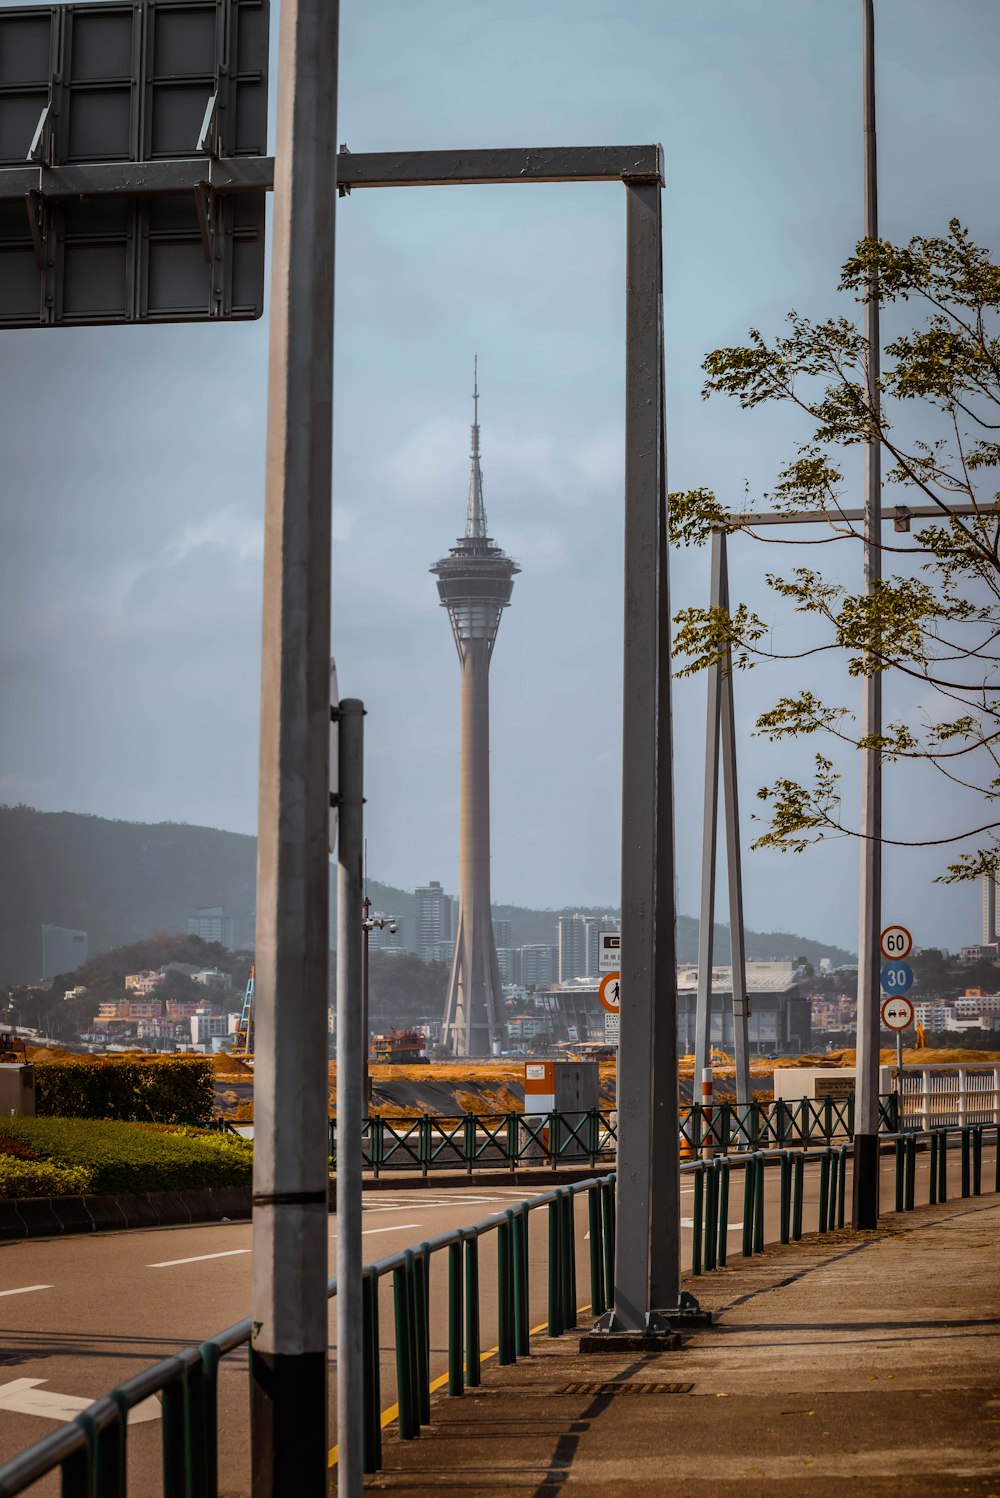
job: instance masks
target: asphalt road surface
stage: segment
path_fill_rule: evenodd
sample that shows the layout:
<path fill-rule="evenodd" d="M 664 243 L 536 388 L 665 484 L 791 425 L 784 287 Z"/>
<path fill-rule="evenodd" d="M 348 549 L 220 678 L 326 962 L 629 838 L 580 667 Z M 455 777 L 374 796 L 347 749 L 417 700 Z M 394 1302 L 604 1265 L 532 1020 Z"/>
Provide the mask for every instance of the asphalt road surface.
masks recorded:
<path fill-rule="evenodd" d="M 73 1416 L 78 1408 L 151 1363 L 187 1345 L 201 1341 L 250 1314 L 251 1225 L 225 1222 L 219 1224 L 40 1239 L 0 1245 L 0 1460 L 5 1460 Z M 449 1187 L 366 1192 L 364 1213 L 365 1259 L 370 1263 L 454 1228 L 479 1222 L 524 1199 L 524 1189 L 501 1184 L 494 1188 Z M 220 1492 L 230 1498 L 249 1493 L 249 1452 L 247 1436 L 247 1355 L 245 1347 L 222 1361 L 219 1386 Z M 129 1430 L 130 1492 L 145 1498 L 160 1495 L 160 1414 L 156 1401 L 134 1414 Z M 530 1214 L 529 1261 L 530 1327 L 542 1327 L 547 1316 L 547 1213 Z M 431 1378 L 438 1379 L 446 1372 L 447 1332 L 446 1255 L 437 1254 L 431 1264 Z M 386 1422 L 393 1418 L 396 1390 L 391 1281 L 383 1281 L 380 1305 L 381 1389 Z M 480 1244 L 481 1345 L 487 1355 L 496 1343 L 496 1234 Z M 581 1308 L 589 1301 L 589 1251 L 585 1195 L 577 1198 L 577 1281 Z M 730 1205 L 730 1255 L 739 1254 L 742 1234 L 741 1172 L 736 1174 Z M 682 1176 L 682 1264 L 690 1264 L 693 1181 Z M 771 1241 L 778 1233 L 778 1176 L 766 1171 L 766 1236 Z M 817 1223 L 818 1168 L 807 1168 L 804 1231 L 814 1231 Z M 334 1304 L 328 1325 L 331 1351 L 330 1443 L 336 1440 L 333 1374 L 336 1352 Z M 892 1210 L 895 1168 L 888 1157 L 883 1162 L 883 1207 Z M 918 1157 L 917 1201 L 926 1200 L 926 1155 Z M 58 1480 L 50 1477 L 31 1491 L 45 1498 L 58 1492 Z M 984 1185 L 992 1185 L 993 1151 L 984 1152 Z M 336 1217 L 330 1216 L 330 1264 L 334 1273 Z M 956 1194 L 958 1161 L 952 1156 L 951 1187 Z"/>

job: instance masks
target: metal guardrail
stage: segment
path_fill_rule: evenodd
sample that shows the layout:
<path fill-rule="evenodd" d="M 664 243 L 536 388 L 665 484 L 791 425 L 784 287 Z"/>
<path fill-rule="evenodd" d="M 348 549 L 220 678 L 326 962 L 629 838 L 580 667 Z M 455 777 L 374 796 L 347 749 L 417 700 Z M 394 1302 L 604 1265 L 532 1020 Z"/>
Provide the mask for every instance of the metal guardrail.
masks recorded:
<path fill-rule="evenodd" d="M 365 1471 L 374 1472 L 381 1466 L 379 1327 L 379 1283 L 391 1277 L 394 1310 L 400 1439 L 413 1439 L 430 1419 L 429 1269 L 432 1255 L 443 1251 L 448 1257 L 448 1388 L 454 1396 L 480 1383 L 482 1317 L 479 1284 L 479 1240 L 497 1233 L 497 1357 L 503 1366 L 528 1353 L 529 1327 L 528 1215 L 534 1211 L 547 1211 L 548 1336 L 557 1337 L 578 1320 L 574 1198 L 585 1191 L 588 1195 L 590 1292 L 595 1315 L 604 1312 L 613 1275 L 614 1175 L 557 1188 L 473 1226 L 454 1230 L 367 1266 L 363 1269 L 363 1394 L 365 1405 Z M 159 1362 L 113 1389 L 65 1425 L 0 1467 L 0 1498 L 13 1498 L 53 1471 L 60 1471 L 62 1498 L 127 1498 L 127 1412 L 151 1396 L 162 1395 L 162 1485 L 166 1498 L 218 1498 L 218 1366 L 224 1355 L 250 1343 L 251 1323 L 247 1318 L 206 1341 Z M 337 1280 L 328 1281 L 328 1297 L 336 1296 Z"/>
<path fill-rule="evenodd" d="M 514 1170 L 523 1165 L 587 1164 L 592 1168 L 613 1160 L 617 1142 L 617 1113 L 613 1110 L 598 1109 L 582 1112 L 536 1114 L 513 1112 L 503 1114 L 411 1117 L 373 1116 L 364 1121 L 362 1166 L 377 1178 L 384 1170 L 463 1170 L 470 1175 L 476 1169 Z M 825 1145 L 851 1137 L 854 1124 L 854 1098 L 736 1103 L 720 1102 L 708 1107 L 693 1104 L 682 1107 L 678 1121 L 681 1154 L 751 1152 L 763 1149 Z M 895 1133 L 899 1126 L 896 1094 L 881 1099 L 881 1126 L 884 1133 Z M 329 1149 L 332 1164 L 336 1164 L 336 1118 L 329 1119 Z"/>
<path fill-rule="evenodd" d="M 557 1337 L 578 1322 L 575 1197 L 586 1192 L 588 1205 L 590 1301 L 595 1317 L 609 1307 L 614 1279 L 615 1177 L 611 1174 L 542 1193 L 472 1227 L 457 1229 L 366 1266 L 363 1271 L 363 1333 L 364 1463 L 367 1473 L 380 1469 L 382 1452 L 379 1338 L 380 1285 L 389 1279 L 393 1298 L 399 1439 L 415 1439 L 430 1418 L 430 1263 L 435 1252 L 447 1255 L 448 1289 L 447 1387 L 453 1397 L 480 1383 L 482 1354 L 479 1240 L 497 1234 L 497 1359 L 507 1366 L 530 1351 L 528 1221 L 533 1210 L 547 1213 L 547 1336 Z M 218 1498 L 218 1366 L 223 1357 L 250 1342 L 250 1319 L 154 1365 L 109 1392 L 68 1423 L 0 1467 L 0 1498 L 14 1498 L 50 1472 L 61 1471 L 63 1498 L 127 1498 L 127 1412 L 152 1395 L 161 1394 L 163 1489 L 168 1498 Z M 742 1256 L 750 1257 L 765 1249 L 765 1182 L 768 1168 L 780 1170 L 778 1242 L 800 1241 L 804 1233 L 807 1167 L 818 1169 L 817 1232 L 827 1233 L 845 1225 L 847 1163 L 854 1147 L 846 1142 L 836 1146 L 745 1151 L 682 1163 L 681 1171 L 695 1179 L 691 1271 L 696 1276 L 727 1265 L 732 1171 L 743 1170 Z M 1000 1124 L 974 1124 L 962 1129 L 889 1134 L 895 1157 L 895 1211 L 915 1208 L 917 1152 L 922 1142 L 928 1153 L 928 1204 L 946 1202 L 956 1132 L 962 1198 L 983 1194 L 983 1141 L 991 1136 L 996 1148 L 993 1190 L 1000 1194 Z M 337 1279 L 329 1280 L 329 1297 L 336 1295 Z"/>

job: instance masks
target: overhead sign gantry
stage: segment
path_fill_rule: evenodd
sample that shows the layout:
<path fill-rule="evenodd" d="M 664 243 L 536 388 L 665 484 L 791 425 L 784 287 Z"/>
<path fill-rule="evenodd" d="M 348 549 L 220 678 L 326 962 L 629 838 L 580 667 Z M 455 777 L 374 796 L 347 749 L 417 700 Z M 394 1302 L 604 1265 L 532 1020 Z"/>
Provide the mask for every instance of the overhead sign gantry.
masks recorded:
<path fill-rule="evenodd" d="M 0 328 L 257 318 L 263 311 L 265 194 L 274 172 L 266 153 L 269 0 L 137 0 L 133 3 L 35 6 L 0 11 Z"/>

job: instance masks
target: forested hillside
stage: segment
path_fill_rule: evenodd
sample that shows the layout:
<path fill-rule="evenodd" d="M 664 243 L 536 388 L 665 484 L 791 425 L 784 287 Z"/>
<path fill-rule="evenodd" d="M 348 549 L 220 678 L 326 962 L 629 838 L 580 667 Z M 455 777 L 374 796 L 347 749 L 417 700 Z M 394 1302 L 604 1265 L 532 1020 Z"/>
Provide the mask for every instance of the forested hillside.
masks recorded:
<path fill-rule="evenodd" d="M 0 809 L 0 984 L 38 981 L 41 970 L 40 929 L 43 922 L 87 931 L 90 956 L 161 933 L 187 932 L 187 921 L 200 907 L 222 905 L 234 921 L 236 945 L 250 947 L 254 930 L 256 839 L 216 829 L 171 823 L 140 824 L 66 812 L 48 813 L 18 805 Z M 840 963 L 849 956 L 840 949 L 785 933 L 746 933 L 749 958 L 806 957 L 815 964 L 825 955 Z M 562 912 L 497 905 L 494 914 L 511 921 L 513 945 L 555 941 L 556 920 Z M 371 880 L 368 888 L 374 907 L 403 918 L 406 943 L 414 937 L 415 895 Z M 696 959 L 697 921 L 683 915 L 678 922 L 679 957 L 683 962 Z M 725 962 L 729 936 L 720 927 L 717 960 Z M 331 936 L 336 930 L 333 905 L 335 880 L 331 880 Z M 447 888 L 446 873 L 429 868 L 427 878 L 441 877 Z"/>

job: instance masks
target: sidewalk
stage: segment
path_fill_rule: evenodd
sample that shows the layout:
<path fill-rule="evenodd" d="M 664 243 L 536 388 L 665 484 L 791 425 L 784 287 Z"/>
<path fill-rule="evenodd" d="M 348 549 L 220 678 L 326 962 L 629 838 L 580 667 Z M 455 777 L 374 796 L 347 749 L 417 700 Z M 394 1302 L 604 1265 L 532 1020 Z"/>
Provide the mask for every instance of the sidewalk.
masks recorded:
<path fill-rule="evenodd" d="M 390 1426 L 384 1448 L 385 1470 L 368 1480 L 368 1490 L 413 1495 L 453 1492 L 469 1498 L 556 1498 L 616 1498 L 634 1495 L 828 1498 L 969 1494 L 977 1498 L 1000 1498 L 1000 1200 L 987 1197 L 954 1202 L 892 1219 L 878 1235 L 844 1231 L 766 1253 L 689 1282 L 703 1304 L 721 1312 L 718 1326 L 693 1336 L 684 1350 L 657 1356 L 579 1355 L 576 1338 L 533 1338 L 533 1356 L 510 1369 L 484 1364 L 482 1389 L 457 1399 L 435 1396 L 432 1425 L 417 1442 L 398 1443 Z M 582 1386 L 613 1383 L 614 1392 Z"/>

